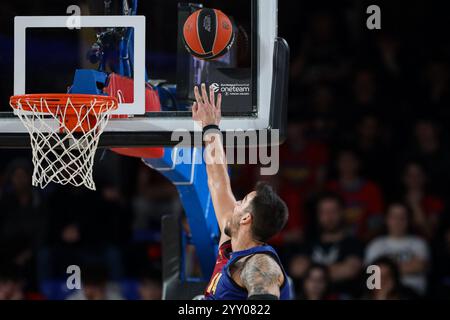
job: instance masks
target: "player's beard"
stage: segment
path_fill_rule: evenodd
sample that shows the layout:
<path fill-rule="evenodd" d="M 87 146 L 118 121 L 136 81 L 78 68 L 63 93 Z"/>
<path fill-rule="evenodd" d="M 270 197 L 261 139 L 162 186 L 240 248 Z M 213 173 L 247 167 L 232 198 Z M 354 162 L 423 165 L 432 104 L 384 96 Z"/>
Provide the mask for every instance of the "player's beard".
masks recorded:
<path fill-rule="evenodd" d="M 229 220 L 226 224 L 224 230 L 224 234 L 229 237 L 231 238 L 233 233 L 232 230 L 232 222 L 233 224 L 232 220 Z"/>
<path fill-rule="evenodd" d="M 224 229 L 224 234 L 229 237 L 231 238 L 231 229 L 229 225 L 230 224 L 227 224 Z"/>

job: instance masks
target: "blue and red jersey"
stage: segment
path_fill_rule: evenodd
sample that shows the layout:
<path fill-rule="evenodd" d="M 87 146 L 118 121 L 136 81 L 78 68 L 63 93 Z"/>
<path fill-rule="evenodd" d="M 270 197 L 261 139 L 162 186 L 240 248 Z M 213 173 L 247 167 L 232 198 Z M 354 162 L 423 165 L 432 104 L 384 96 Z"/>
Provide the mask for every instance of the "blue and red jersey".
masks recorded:
<path fill-rule="evenodd" d="M 284 275 L 284 282 L 280 289 L 280 300 L 287 300 L 291 299 L 291 292 L 287 274 L 285 272 L 277 253 L 271 246 L 267 245 L 254 247 L 246 250 L 233 252 L 231 246 L 231 242 L 229 241 L 221 245 L 216 264 L 211 280 L 206 290 L 205 295 L 205 300 L 247 300 L 248 296 L 248 293 L 246 289 L 240 286 L 232 279 L 230 269 L 236 262 L 246 257 L 258 254 L 266 254 L 272 257 L 279 265 Z"/>

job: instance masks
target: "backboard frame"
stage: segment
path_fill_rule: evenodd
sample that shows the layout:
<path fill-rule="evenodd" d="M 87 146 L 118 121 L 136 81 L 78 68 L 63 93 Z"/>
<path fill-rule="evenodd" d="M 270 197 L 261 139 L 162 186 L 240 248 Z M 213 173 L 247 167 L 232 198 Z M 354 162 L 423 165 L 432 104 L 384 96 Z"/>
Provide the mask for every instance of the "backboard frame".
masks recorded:
<path fill-rule="evenodd" d="M 256 40 L 257 92 L 256 102 L 258 107 L 258 114 L 239 117 L 224 117 L 221 123 L 221 127 L 224 132 L 231 132 L 237 130 L 268 131 L 275 129 L 282 129 L 283 117 L 285 107 L 283 102 L 275 101 L 280 95 L 274 96 L 274 86 L 281 75 L 276 73 L 276 63 L 289 65 L 289 61 L 276 61 L 280 58 L 275 56 L 275 48 L 277 40 L 278 8 L 278 0 L 253 0 L 253 22 L 258 28 L 254 31 Z M 100 141 L 100 148 L 116 147 L 163 146 L 175 145 L 179 141 L 171 141 L 172 132 L 180 129 L 188 131 L 192 134 L 201 132 L 201 128 L 191 120 L 190 112 L 175 116 L 163 112 L 156 115 L 150 115 L 145 118 L 138 117 L 125 119 L 111 119 Z M 28 134 L 19 119 L 10 116 L 0 118 L 0 148 L 29 148 L 29 141 Z M 90 20 L 93 16 L 83 16 L 81 20 L 83 26 L 94 26 Z M 130 24 L 130 17 L 122 16 L 112 16 Z M 111 26 L 111 16 L 100 16 L 103 22 L 108 20 L 107 26 Z M 63 20 L 65 25 L 68 16 L 63 16 Z M 62 25 L 60 20 L 57 25 Z M 282 141 L 275 141 L 277 144 Z"/>
<path fill-rule="evenodd" d="M 120 114 L 141 115 L 145 114 L 145 39 L 146 37 L 145 32 L 146 16 L 79 16 L 77 22 L 77 28 L 104 28 L 123 27 L 134 28 L 134 34 L 134 101 L 131 103 L 119 103 L 119 107 L 112 114 Z M 26 33 L 27 29 L 36 28 L 67 28 L 68 22 L 73 16 L 16 16 L 14 20 L 14 95 L 21 95 L 26 94 Z"/>

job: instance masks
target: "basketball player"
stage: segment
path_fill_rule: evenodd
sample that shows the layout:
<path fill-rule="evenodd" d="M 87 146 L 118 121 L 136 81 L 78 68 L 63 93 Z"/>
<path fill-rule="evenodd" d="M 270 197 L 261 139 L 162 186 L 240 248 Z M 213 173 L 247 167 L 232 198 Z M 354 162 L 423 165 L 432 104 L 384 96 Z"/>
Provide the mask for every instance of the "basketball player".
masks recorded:
<path fill-rule="evenodd" d="M 214 149 L 206 156 L 210 161 L 213 157 L 215 162 L 207 161 L 208 184 L 221 233 L 218 258 L 214 272 L 205 293 L 205 299 L 228 300 L 267 300 L 290 299 L 290 290 L 287 276 L 276 252 L 272 247 L 266 244 L 268 240 L 281 231 L 288 219 L 288 211 L 286 205 L 272 189 L 267 184 L 258 184 L 255 190 L 247 195 L 243 200 L 237 202 L 232 192 L 219 127 L 221 119 L 221 93 L 217 97 L 217 101 L 212 87 L 209 88 L 209 95 L 204 83 L 201 88 L 195 87 L 195 93 L 196 101 L 193 106 L 193 119 L 203 126 L 205 142 L 207 149 Z"/>

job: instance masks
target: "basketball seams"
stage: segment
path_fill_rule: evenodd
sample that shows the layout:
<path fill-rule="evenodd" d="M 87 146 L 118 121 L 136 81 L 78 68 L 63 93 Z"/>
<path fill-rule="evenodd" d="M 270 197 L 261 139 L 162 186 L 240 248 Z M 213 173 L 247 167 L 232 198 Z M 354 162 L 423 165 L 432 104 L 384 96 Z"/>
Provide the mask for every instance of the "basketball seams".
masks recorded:
<path fill-rule="evenodd" d="M 205 54 L 202 46 L 198 36 L 196 36 L 198 27 L 196 22 L 199 12 L 195 12 L 189 17 L 185 23 L 183 34 L 183 41 L 187 50 L 194 56 L 200 56 Z"/>
<path fill-rule="evenodd" d="M 220 48 L 217 48 L 217 50 L 214 50 L 214 54 L 218 57 L 222 56 L 229 48 L 229 47 L 233 42 L 233 30 L 231 21 L 228 17 L 223 14 L 222 15 L 218 15 L 218 24 L 222 27 L 224 22 L 226 22 L 230 25 L 231 29 L 230 32 L 226 32 L 228 33 L 228 38 L 226 39 L 222 39 L 220 38 L 219 34 L 224 33 L 225 29 L 220 31 L 218 29 L 217 38 L 218 39 L 220 39 L 219 45 L 220 44 L 221 44 Z M 223 46 L 222 48 L 222 44 L 223 42 Z"/>
<path fill-rule="evenodd" d="M 227 45 L 221 52 L 216 55 L 216 58 L 219 57 L 223 56 L 229 49 L 229 47 L 233 45 L 235 38 L 234 40 L 233 34 L 230 39 L 230 40 Z"/>
<path fill-rule="evenodd" d="M 202 43 L 203 48 L 205 52 L 209 57 L 214 55 L 213 45 L 214 45 L 217 33 L 217 24 L 216 13 L 214 9 L 202 9 L 199 15 L 199 18 L 201 25 L 199 25 L 199 30 L 200 40 Z"/>
<path fill-rule="evenodd" d="M 216 22 L 216 30 L 213 44 L 212 49 L 212 53 L 214 56 L 215 52 L 215 48 L 217 40 L 219 33 L 219 19 L 220 19 L 216 9 L 213 9 L 214 13 Z"/>
<path fill-rule="evenodd" d="M 199 10 L 197 11 L 196 20 L 196 33 L 195 31 L 199 44 L 203 51 L 203 54 L 208 54 L 203 46 L 200 36 L 200 25 L 201 20 L 199 19 L 200 17 L 201 10 Z"/>
<path fill-rule="evenodd" d="M 234 33 L 233 29 L 231 20 L 230 19 L 231 32 L 230 32 L 226 47 L 225 48 L 225 49 L 228 48 L 229 45 L 232 44 L 233 40 L 233 31 Z"/>
<path fill-rule="evenodd" d="M 231 28 L 231 32 L 229 33 L 229 37 L 226 43 L 227 43 L 227 46 L 226 44 L 225 49 L 229 46 L 233 39 L 233 31 L 232 24 L 231 20 L 227 17 L 227 18 L 229 21 Z"/>

